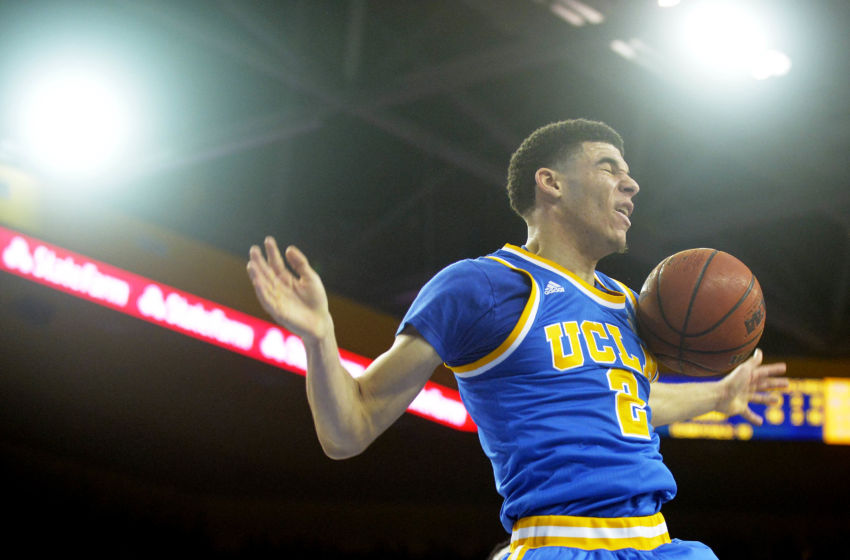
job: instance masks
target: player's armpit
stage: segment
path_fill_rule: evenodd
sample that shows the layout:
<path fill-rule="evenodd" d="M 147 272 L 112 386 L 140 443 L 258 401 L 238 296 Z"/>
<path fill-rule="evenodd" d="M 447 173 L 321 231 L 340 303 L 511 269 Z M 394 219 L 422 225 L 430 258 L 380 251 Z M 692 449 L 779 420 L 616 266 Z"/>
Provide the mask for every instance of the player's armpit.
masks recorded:
<path fill-rule="evenodd" d="M 378 426 L 382 427 L 381 432 L 401 415 L 422 389 L 435 370 L 442 362 L 441 358 L 430 344 L 413 329 L 409 328 L 403 333 L 397 336 L 391 348 L 376 359 L 358 380 L 365 405 L 370 408 Z"/>

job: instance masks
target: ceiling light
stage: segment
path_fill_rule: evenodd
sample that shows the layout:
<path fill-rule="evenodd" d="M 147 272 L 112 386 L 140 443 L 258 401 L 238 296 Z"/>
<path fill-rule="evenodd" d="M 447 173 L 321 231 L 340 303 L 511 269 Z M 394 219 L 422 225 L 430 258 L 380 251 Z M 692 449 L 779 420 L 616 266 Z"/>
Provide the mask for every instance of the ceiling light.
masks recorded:
<path fill-rule="evenodd" d="M 734 78 L 752 76 L 762 79 L 787 73 L 790 68 L 790 59 L 784 54 L 768 48 L 770 42 L 764 19 L 755 15 L 739 2 L 728 2 L 714 1 L 697 3 L 686 15 L 680 32 L 683 52 L 689 56 L 687 63 L 692 69 L 715 78 Z"/>
<path fill-rule="evenodd" d="M 125 155 L 134 129 L 135 112 L 128 89 L 109 71 L 92 62 L 73 59 L 61 59 L 34 68 L 22 82 L 27 85 L 20 93 L 15 112 L 17 123 L 17 139 L 26 158 L 43 172 L 61 179 L 85 179 L 107 171 L 119 163 L 120 156 Z"/>
<path fill-rule="evenodd" d="M 603 14 L 594 8 L 584 3 L 577 0 L 555 0 L 549 6 L 551 11 L 560 18 L 570 24 L 576 27 L 580 27 L 587 24 L 596 25 L 601 24 L 605 19 Z"/>

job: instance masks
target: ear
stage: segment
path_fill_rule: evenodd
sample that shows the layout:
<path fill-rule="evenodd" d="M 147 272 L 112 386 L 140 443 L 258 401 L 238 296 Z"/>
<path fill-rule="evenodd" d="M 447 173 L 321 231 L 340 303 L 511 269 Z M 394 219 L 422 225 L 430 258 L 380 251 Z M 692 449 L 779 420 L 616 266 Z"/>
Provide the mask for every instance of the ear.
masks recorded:
<path fill-rule="evenodd" d="M 563 176 L 558 172 L 550 168 L 540 168 L 535 172 L 535 177 L 537 196 L 544 199 L 552 199 L 560 197 L 563 192 Z"/>

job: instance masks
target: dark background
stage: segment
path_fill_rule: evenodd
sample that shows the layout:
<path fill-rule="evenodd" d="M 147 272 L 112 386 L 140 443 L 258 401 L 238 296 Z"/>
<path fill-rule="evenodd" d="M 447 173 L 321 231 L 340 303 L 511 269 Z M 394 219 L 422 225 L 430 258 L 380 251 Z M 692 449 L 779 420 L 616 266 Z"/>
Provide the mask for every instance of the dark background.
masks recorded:
<path fill-rule="evenodd" d="M 628 254 L 604 260 L 599 268 L 638 289 L 652 266 L 675 251 L 702 245 L 728 251 L 748 264 L 760 280 L 766 297 L 767 325 L 762 345 L 768 356 L 844 360 L 850 357 L 850 219 L 848 76 L 848 2 L 745 2 L 768 13 L 794 68 L 785 78 L 716 84 L 694 78 L 676 62 L 679 53 L 670 36 L 677 14 L 647 1 L 586 1 L 607 17 L 603 24 L 573 27 L 551 13 L 547 2 L 492 0 L 435 1 L 145 2 L 0 2 L 0 92 L 6 97 L 29 53 L 54 44 L 104 49 L 127 65 L 144 89 L 150 114 L 134 166 L 96 194 L 98 204 L 241 258 L 268 233 L 305 249 L 331 291 L 398 318 L 427 279 L 446 264 L 525 240 L 524 225 L 510 212 L 503 190 L 506 163 L 521 139 L 543 123 L 578 116 L 604 120 L 622 132 L 632 173 L 640 183 Z M 482 558 L 504 535 L 498 521 L 499 500 L 476 438 L 406 415 L 360 457 L 339 463 L 325 458 L 317 445 L 303 392 L 303 379 L 4 274 L 0 279 L 3 486 L 6 542 L 37 556 L 74 551 L 98 557 L 201 556 L 327 556 Z M 814 443 L 663 441 L 662 450 L 680 485 L 679 497 L 664 509 L 673 536 L 704 540 L 723 558 L 821 558 L 850 534 L 848 448 Z M 609 50 L 611 40 L 639 38 L 657 51 L 650 67 L 627 61 Z M 236 301 L 251 299 L 248 281 L 232 285 Z M 195 284 L 177 287 L 204 294 Z"/>

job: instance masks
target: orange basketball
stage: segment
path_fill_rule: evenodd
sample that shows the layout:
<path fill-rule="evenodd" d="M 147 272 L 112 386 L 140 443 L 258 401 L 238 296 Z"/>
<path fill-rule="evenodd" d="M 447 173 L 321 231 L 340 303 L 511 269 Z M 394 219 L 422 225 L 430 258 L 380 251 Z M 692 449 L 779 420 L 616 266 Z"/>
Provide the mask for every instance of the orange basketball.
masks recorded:
<path fill-rule="evenodd" d="M 661 365 L 674 372 L 697 376 L 725 375 L 752 354 L 762 335 L 765 322 L 765 305 L 760 285 L 755 276 L 745 264 L 728 253 L 709 248 L 696 248 L 673 254 L 657 265 L 648 276 L 640 292 L 637 313 L 639 335 Z"/>

